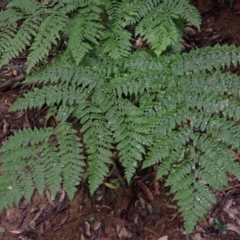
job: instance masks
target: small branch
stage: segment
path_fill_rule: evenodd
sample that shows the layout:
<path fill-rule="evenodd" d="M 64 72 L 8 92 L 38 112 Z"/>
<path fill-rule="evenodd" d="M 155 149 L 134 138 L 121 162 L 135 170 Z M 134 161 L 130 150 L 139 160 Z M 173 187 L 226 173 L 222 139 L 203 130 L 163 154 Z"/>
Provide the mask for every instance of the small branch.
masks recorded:
<path fill-rule="evenodd" d="M 0 92 L 3 92 L 11 88 L 12 85 L 17 82 L 21 82 L 25 79 L 25 75 L 23 74 L 20 75 L 14 78 L 8 80 L 1 85 L 0 86 Z"/>

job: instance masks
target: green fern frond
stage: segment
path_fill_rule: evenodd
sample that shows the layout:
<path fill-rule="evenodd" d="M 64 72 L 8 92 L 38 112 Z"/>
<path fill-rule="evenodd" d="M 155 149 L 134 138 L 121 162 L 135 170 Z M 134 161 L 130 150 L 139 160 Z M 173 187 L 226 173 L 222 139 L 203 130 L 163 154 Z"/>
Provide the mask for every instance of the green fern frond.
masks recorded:
<path fill-rule="evenodd" d="M 180 206 L 180 210 L 183 211 L 183 216 L 185 223 L 185 228 L 188 233 L 192 231 L 198 220 L 204 217 L 206 212 L 210 209 L 211 205 L 212 204 L 216 203 L 215 197 L 213 193 L 202 183 L 198 183 L 193 178 L 193 183 L 188 185 L 184 185 L 187 187 L 185 189 L 181 190 L 176 194 L 174 199 L 178 200 L 178 205 Z"/>
<path fill-rule="evenodd" d="M 48 6 L 53 6 L 53 10 L 59 11 L 59 10 L 64 13 L 67 14 L 71 13 L 75 11 L 79 8 L 90 8 L 94 9 L 96 5 L 97 6 L 101 6 L 105 4 L 105 1 L 101 0 L 60 0 L 62 1 L 57 1 L 56 0 L 57 4 L 54 4 L 54 2 Z"/>
<path fill-rule="evenodd" d="M 70 124 L 65 123 L 64 126 L 57 129 L 58 141 L 59 146 L 59 150 L 57 154 L 60 160 L 61 160 L 60 164 L 61 168 L 61 176 L 63 179 L 63 185 L 70 199 L 73 199 L 74 195 L 76 192 L 76 186 L 80 183 L 81 179 L 80 177 L 83 171 L 83 166 L 84 168 L 85 164 L 83 160 L 85 159 L 82 154 L 82 146 L 79 142 L 79 139 L 74 135 L 76 135 L 76 131 L 74 130 Z"/>
<path fill-rule="evenodd" d="M 171 191 L 176 193 L 175 198 L 177 200 L 184 217 L 186 230 L 187 229 L 190 233 L 200 217 L 202 217 L 210 207 L 210 204 L 204 211 L 205 205 L 199 203 L 195 204 L 196 199 L 194 197 L 190 203 L 191 193 L 195 196 L 200 196 L 196 188 L 193 192 L 189 192 L 190 185 L 203 182 L 206 190 L 205 193 L 210 195 L 204 195 L 203 201 L 214 203 L 215 199 L 211 192 L 210 186 L 213 188 L 221 190 L 223 186 L 228 184 L 227 172 L 233 173 L 239 176 L 240 165 L 235 160 L 229 148 L 229 143 L 218 138 L 219 128 L 218 126 L 213 133 L 208 126 L 212 124 L 216 125 L 216 119 L 221 123 L 220 128 L 226 126 L 225 133 L 228 133 L 228 129 L 230 129 L 232 124 L 225 120 L 221 122 L 221 118 L 212 118 L 208 116 L 207 120 L 198 118 L 201 114 L 196 112 L 192 112 L 192 116 L 187 118 L 190 122 L 191 129 L 188 127 L 180 128 L 178 133 L 176 130 L 164 137 L 162 141 L 155 142 L 154 147 L 150 150 L 146 159 L 143 163 L 143 167 L 146 167 L 150 165 L 160 164 L 157 176 L 160 177 L 169 175 L 167 179 L 166 185 L 171 187 Z M 205 121 L 207 121 L 206 126 L 207 134 L 199 135 L 199 131 L 201 131 L 200 124 Z M 239 140 L 234 137 L 239 132 L 239 128 L 235 128 L 232 135 L 229 133 L 238 144 L 234 143 L 234 147 L 240 144 Z M 188 216 L 188 206 L 195 206 L 191 210 L 193 215 L 195 213 L 195 221 L 192 217 Z M 191 180 L 188 176 L 194 174 L 194 178 Z"/>
<path fill-rule="evenodd" d="M 106 14 L 104 23 L 109 31 L 106 34 L 106 38 L 104 39 L 103 46 L 103 52 L 108 54 L 113 60 L 118 59 L 122 57 L 127 57 L 130 53 L 132 45 L 130 41 L 132 38 L 132 34 L 125 28 L 128 26 L 135 23 L 135 18 L 138 18 L 137 14 L 138 4 L 136 1 L 121 1 L 123 2 L 115 1 L 106 1 Z"/>
<path fill-rule="evenodd" d="M 0 192 L 0 198 L 3 199 L 7 197 L 9 201 L 0 203 L 0 210 L 14 204 L 18 204 L 22 196 L 25 196 L 29 202 L 35 188 L 42 194 L 47 185 L 48 188 L 54 198 L 62 183 L 69 197 L 72 199 L 76 191 L 76 187 L 80 182 L 80 177 L 84 164 L 82 155 L 82 146 L 76 136 L 76 131 L 72 129 L 72 125 L 65 123 L 60 125 L 54 130 L 51 128 L 44 129 L 24 130 L 16 135 L 10 137 L 6 143 L 0 150 L 4 153 L 0 160 L 2 164 L 1 169 L 5 173 L 0 178 L 1 183 Z M 17 137 L 21 137 L 18 142 L 18 145 L 14 145 Z"/>
<path fill-rule="evenodd" d="M 32 14 L 36 12 L 36 11 L 41 9 L 43 5 L 44 4 L 42 4 L 35 0 L 25 0 L 23 1 L 13 0 L 6 6 L 9 8 L 15 8 L 21 10 L 21 11 L 26 13 L 27 14 Z"/>
<path fill-rule="evenodd" d="M 48 187 L 53 197 L 55 197 L 58 190 L 60 189 L 61 185 L 61 170 L 63 166 L 61 164 L 60 159 L 57 152 L 56 152 L 55 148 L 56 147 L 51 144 L 47 144 L 47 147 L 45 148 L 41 151 L 40 160 L 44 171 L 42 175 L 43 181 L 45 183 L 44 185 Z M 43 188 L 39 189 L 42 190 Z M 45 160 L 48 159 L 47 161 Z"/>
<path fill-rule="evenodd" d="M 112 164 L 111 160 L 112 154 L 111 149 L 113 149 L 112 142 L 113 144 L 112 134 L 108 127 L 107 119 L 105 119 L 102 115 L 109 107 L 110 103 L 108 98 L 105 98 L 88 105 L 84 104 L 80 105 L 74 112 L 73 115 L 79 119 L 82 126 L 81 131 L 85 133 L 83 140 L 86 145 L 88 157 L 88 168 L 89 180 L 90 192 L 92 195 L 99 186 L 107 175 L 109 171 L 109 164 Z"/>
<path fill-rule="evenodd" d="M 67 90 L 63 92 L 58 86 L 54 86 L 48 87 L 44 86 L 43 89 L 35 89 L 34 92 L 30 92 L 26 94 L 25 93 L 25 98 L 23 98 L 14 105 L 12 106 L 10 110 L 14 111 L 22 109 L 30 109 L 38 106 L 42 107 L 43 106 L 47 103 L 51 106 L 55 104 L 59 105 L 62 101 L 66 96 L 67 95 L 72 98 L 71 92 L 72 91 L 67 91 Z M 63 97 L 64 94 L 66 94 L 64 98 Z"/>
<path fill-rule="evenodd" d="M 126 57 L 130 54 L 131 46 L 130 40 L 131 38 L 131 33 L 127 32 L 129 31 L 122 30 L 120 33 L 119 30 L 112 29 L 107 35 L 106 33 L 106 39 L 102 45 L 103 51 L 105 53 L 109 54 L 110 57 L 115 60 L 116 59 L 124 57 Z"/>
<path fill-rule="evenodd" d="M 29 72 L 35 64 L 43 60 L 47 55 L 48 57 L 49 52 L 52 47 L 52 45 L 57 45 L 57 40 L 61 39 L 60 38 L 60 31 L 62 31 L 65 27 L 65 25 L 67 21 L 67 16 L 61 13 L 57 13 L 53 12 L 51 15 L 47 16 L 39 27 L 38 32 L 34 39 L 34 41 L 30 48 L 30 53 L 28 56 L 27 67 Z"/>
<path fill-rule="evenodd" d="M 0 26 L 4 28 L 5 28 L 7 24 L 12 23 L 14 23 L 19 20 L 23 18 L 24 18 L 24 14 L 23 14 L 19 11 L 15 9 L 13 9 L 11 8 L 1 12 L 0 19 Z"/>
<path fill-rule="evenodd" d="M 45 86 L 41 89 L 36 89 L 32 92 L 26 93 L 24 97 L 9 109 L 12 111 L 27 109 L 31 109 L 38 106 L 43 106 L 46 104 L 49 106 L 54 106 L 55 103 L 59 106 L 61 105 L 59 104 L 68 105 L 73 105 L 78 102 L 78 103 L 83 101 L 88 97 L 88 93 L 84 93 L 80 90 L 69 89 L 68 90 L 67 85 L 62 85 L 60 88 L 58 84 L 57 86 L 51 86 L 49 87 Z"/>
<path fill-rule="evenodd" d="M 235 47 L 234 45 L 230 46 L 224 45 L 225 46 L 216 45 L 213 47 L 208 47 L 192 51 L 188 54 L 184 54 L 181 56 L 173 56 L 175 55 L 170 56 L 169 62 L 172 62 L 172 69 L 175 75 L 181 75 L 185 72 L 186 73 L 190 73 L 204 71 L 208 70 L 209 71 L 220 70 L 225 67 L 229 67 L 232 63 L 235 66 L 239 64 L 240 62 L 239 56 L 240 52 L 239 48 Z"/>
<path fill-rule="evenodd" d="M 41 17 L 37 15 L 33 15 L 25 20 L 22 24 L 20 29 L 18 31 L 8 45 L 8 46 L 4 51 L 1 57 L 0 66 L 1 67 L 8 63 L 10 59 L 11 59 L 19 55 L 22 51 L 26 49 L 27 46 L 29 46 L 33 36 L 36 35 L 36 32 L 38 28 L 42 21 Z"/>
<path fill-rule="evenodd" d="M 36 145 L 48 138 L 50 137 L 49 133 L 53 130 L 50 128 L 46 129 L 36 129 L 33 131 L 29 129 L 22 129 L 24 130 L 17 132 L 19 133 L 8 138 L 8 144 L 1 147 L 0 151 L 3 152 L 7 152 L 14 147 L 16 148 L 16 149 L 21 147 L 21 146 L 25 147 L 29 146 L 30 143 L 34 145 Z"/>
<path fill-rule="evenodd" d="M 102 10 L 97 5 L 93 6 L 89 5 L 87 8 L 79 10 L 69 22 L 66 26 L 65 35 L 68 39 L 68 47 L 77 66 L 83 58 L 89 51 L 93 49 L 92 43 L 93 44 L 97 45 L 102 38 L 103 40 L 104 32 L 104 27 L 101 23 L 100 14 Z"/>
<path fill-rule="evenodd" d="M 177 1 L 166 1 L 166 0 L 162 2 L 168 7 L 175 10 L 174 11 L 174 12 L 172 16 L 174 17 L 174 13 L 175 13 L 176 16 L 180 16 L 181 18 L 186 20 L 186 21 L 192 25 L 197 27 L 199 30 L 201 23 L 201 17 L 198 10 L 193 6 L 190 3 L 189 5 L 189 0 Z"/>
<path fill-rule="evenodd" d="M 3 199 L 7 198 L 10 201 L 6 202 L 4 201 L 0 203 L 0 208 L 1 210 L 14 204 L 18 204 L 22 196 L 25 195 L 29 201 L 33 193 L 33 180 L 28 178 L 29 172 L 27 168 L 29 161 L 33 161 L 30 159 L 34 159 L 35 165 L 38 160 L 36 158 L 38 151 L 40 142 L 44 142 L 50 135 L 53 129 L 49 129 L 41 130 L 35 129 L 34 131 L 30 130 L 24 130 L 13 136 L 9 138 L 5 145 L 1 148 L 1 152 L 5 152 L 1 158 L 0 161 L 2 164 L 1 171 L 5 171 L 3 176 L 2 174 L 0 178 L 1 183 L 0 192 L 0 198 Z M 16 138 L 18 144 L 15 146 Z M 42 192 L 45 187 L 45 183 L 42 190 Z M 38 172 L 39 168 L 35 170 Z M 27 176 L 25 180 L 24 176 Z M 41 180 L 39 184 L 43 181 Z M 24 178 L 22 182 L 21 180 Z M 25 186 L 24 181 L 26 184 Z"/>
<path fill-rule="evenodd" d="M 138 34 L 142 36 L 147 39 L 148 43 L 152 46 L 153 50 L 157 55 L 158 56 L 169 46 L 178 40 L 179 36 L 179 32 L 177 27 L 176 27 L 174 22 L 170 19 L 168 21 L 164 20 L 166 16 L 162 16 L 162 21 L 166 22 L 165 23 L 161 28 L 158 27 L 154 28 L 149 27 L 153 24 L 148 25 L 149 24 L 140 23 L 136 29 L 136 34 Z M 161 21 L 157 17 L 156 24 L 155 22 L 152 26 L 161 25 Z M 156 36 L 158 37 L 156 39 L 155 35 Z M 158 12 L 157 9 L 156 12 Z"/>
<path fill-rule="evenodd" d="M 151 144 L 151 140 L 148 135 L 148 130 L 147 125 L 149 128 L 153 125 L 150 118 L 144 120 L 144 114 L 133 105 L 127 101 L 121 103 L 121 102 L 116 106 L 112 107 L 108 112 L 106 116 L 111 120 L 111 128 L 113 132 L 114 130 L 113 139 L 117 146 L 116 147 L 119 152 L 119 156 L 125 169 L 125 175 L 129 184 L 134 174 L 138 164 L 137 163 L 141 161 L 145 152 L 144 146 L 148 146 Z"/>
<path fill-rule="evenodd" d="M 54 84 L 65 84 L 72 87 L 80 89 L 81 88 L 82 90 L 89 86 L 92 88 L 98 84 L 96 83 L 104 82 L 104 80 L 101 74 L 95 73 L 94 71 L 90 71 L 90 68 L 80 68 L 70 64 L 66 64 L 63 66 L 58 66 L 55 64 L 49 64 L 49 65 L 40 69 L 33 74 L 35 75 L 31 75 L 26 78 L 25 83 L 28 84 L 40 83 L 49 84 L 47 83 Z"/>
<path fill-rule="evenodd" d="M 173 167 L 172 165 L 169 176 L 166 183 L 167 186 L 172 186 L 171 191 L 175 193 L 174 199 L 177 200 L 179 206 L 181 211 L 183 211 L 183 215 L 185 222 L 185 227 L 187 232 L 191 232 L 193 228 L 196 224 L 199 219 L 203 217 L 210 208 L 212 204 L 216 202 L 215 196 L 214 195 L 206 184 L 201 182 L 202 179 L 200 178 L 196 163 L 198 159 L 199 155 L 195 153 L 193 148 L 188 152 L 195 155 L 190 154 L 184 162 L 179 162 Z"/>
<path fill-rule="evenodd" d="M 0 56 L 2 56 L 2 55 L 6 50 L 7 49 L 10 47 L 11 47 L 11 42 L 14 37 L 17 31 L 16 28 L 17 27 L 13 24 L 8 24 L 10 25 L 5 25 L 1 32 L 0 33 Z"/>
<path fill-rule="evenodd" d="M 149 4 L 150 1 L 143 5 L 150 7 L 145 12 L 141 11 L 140 14 L 143 19 L 139 23 L 136 28 L 136 34 L 141 36 L 148 41 L 148 42 L 152 47 L 154 51 L 158 56 L 169 46 L 177 42 L 181 36 L 181 32 L 178 26 L 178 23 L 185 19 L 191 23 L 199 28 L 201 22 L 199 13 L 197 12 L 195 8 L 189 5 L 188 1 L 169 1 L 155 1 L 160 3 L 155 5 L 155 3 Z"/>
<path fill-rule="evenodd" d="M 169 136 L 162 136 L 159 140 L 154 142 L 153 146 L 148 150 L 150 150 L 146 158 L 143 162 L 143 168 L 144 168 L 160 163 L 164 165 L 165 167 L 161 168 L 162 169 L 158 171 L 158 176 L 159 178 L 167 174 L 170 169 L 166 168 L 169 167 L 177 161 L 183 159 L 185 152 L 185 142 L 191 138 L 187 134 L 183 134 L 184 130 L 181 129 L 181 132 L 172 131 L 172 132 L 167 135 Z M 189 131 L 185 130 L 186 133 L 189 133 Z"/>
<path fill-rule="evenodd" d="M 116 30 L 119 29 L 121 29 L 129 25 L 128 17 L 135 14 L 133 9 L 136 9 L 135 1 L 130 1 L 132 2 L 126 1 L 117 1 L 115 0 L 111 1 L 107 0 L 105 5 L 106 11 L 107 16 L 105 16 L 106 25 L 110 28 L 112 28 Z"/>

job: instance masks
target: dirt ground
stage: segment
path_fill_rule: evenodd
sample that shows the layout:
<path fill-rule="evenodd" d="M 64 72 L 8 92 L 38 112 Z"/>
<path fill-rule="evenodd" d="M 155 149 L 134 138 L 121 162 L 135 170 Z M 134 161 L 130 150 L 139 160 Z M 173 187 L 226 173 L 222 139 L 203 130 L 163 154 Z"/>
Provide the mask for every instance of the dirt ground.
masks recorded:
<path fill-rule="evenodd" d="M 139 240 L 143 239 L 150 240 L 191 240 L 215 240 L 219 239 L 230 240 L 240 239 L 240 185 L 237 179 L 230 179 L 230 187 L 224 192 L 217 192 L 218 203 L 212 209 L 208 216 L 197 225 L 196 229 L 190 236 L 186 236 L 183 227 L 183 220 L 174 202 L 168 188 L 164 188 L 164 181 L 153 182 L 154 171 L 148 170 L 138 172 L 138 177 L 131 186 L 122 185 L 116 189 L 112 189 L 105 185 L 101 186 L 92 198 L 89 194 L 86 181 L 83 181 L 73 201 L 69 202 L 63 190 L 59 191 L 57 198 L 53 201 L 47 192 L 42 198 L 36 192 L 29 204 L 22 200 L 17 208 L 8 209 L 0 214 L 0 240 L 30 240 L 34 239 L 41 240 L 107 240 L 128 239 Z M 186 51 L 216 44 L 234 44 L 240 47 L 240 0 L 235 0 L 231 10 L 227 1 L 192 0 L 193 4 L 198 8 L 201 13 L 203 21 L 199 32 L 194 28 L 187 26 L 185 30 L 184 45 Z M 38 110 L 13 113 L 8 113 L 8 108 L 19 96 L 22 90 L 18 88 L 12 90 L 2 87 L 4 83 L 0 81 L 0 147 L 9 134 L 25 127 L 41 127 L 45 125 L 44 111 Z M 19 69 L 3 69 L 0 73 L 0 79 L 10 80 L 20 75 L 20 71 L 24 64 L 23 59 L 19 58 L 14 60 L 11 64 L 19 66 Z M 233 72 L 240 73 L 240 68 L 232 68 Z M 149 189 L 153 195 L 147 194 Z M 21 79 L 15 82 L 20 83 Z M 121 178 L 117 179 L 121 182 Z"/>

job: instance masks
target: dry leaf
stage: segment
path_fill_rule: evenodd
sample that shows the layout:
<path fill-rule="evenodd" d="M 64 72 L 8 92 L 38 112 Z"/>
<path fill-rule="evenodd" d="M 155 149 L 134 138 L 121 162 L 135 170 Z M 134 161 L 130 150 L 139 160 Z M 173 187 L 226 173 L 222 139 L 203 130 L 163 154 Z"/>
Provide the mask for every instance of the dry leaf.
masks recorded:
<path fill-rule="evenodd" d="M 178 209 L 178 207 L 177 206 L 172 204 L 169 204 L 165 206 L 171 209 Z"/>
<path fill-rule="evenodd" d="M 27 209 L 26 208 L 22 210 L 21 213 L 21 214 L 17 228 L 18 226 L 19 228 L 22 224 L 27 215 Z"/>
<path fill-rule="evenodd" d="M 66 193 L 65 192 L 63 189 L 60 189 L 58 192 L 60 195 L 58 202 L 61 203 L 65 198 Z"/>
<path fill-rule="evenodd" d="M 239 220 L 237 217 L 236 222 L 240 227 L 240 219 Z"/>
<path fill-rule="evenodd" d="M 24 230 L 20 228 L 17 228 L 17 226 L 6 222 L 4 221 L 1 222 L 1 223 L 3 227 L 9 231 L 10 233 L 15 234 L 19 234 L 23 232 Z"/>
<path fill-rule="evenodd" d="M 86 235 L 91 236 L 90 229 L 90 225 L 86 220 L 85 223 L 85 231 Z"/>
<path fill-rule="evenodd" d="M 85 240 L 85 238 L 83 234 L 81 234 L 80 240 Z"/>
<path fill-rule="evenodd" d="M 25 113 L 24 111 L 19 111 L 15 113 L 13 117 L 13 120 L 15 120 L 19 119 L 23 117 Z"/>
<path fill-rule="evenodd" d="M 224 205 L 223 210 L 225 210 L 231 207 L 233 203 L 233 199 L 231 199 L 227 201 Z"/>
<path fill-rule="evenodd" d="M 196 33 L 195 29 L 191 28 L 193 27 L 187 26 L 187 28 L 186 26 L 184 30 L 185 34 L 192 36 L 196 36 L 197 35 L 197 31 Z"/>
<path fill-rule="evenodd" d="M 95 222 L 91 224 L 91 227 L 94 231 L 98 230 L 101 224 L 99 221 L 95 221 Z"/>
<path fill-rule="evenodd" d="M 7 134 L 9 125 L 7 121 L 4 119 L 3 122 L 4 122 L 3 127 L 3 134 L 6 135 Z"/>
<path fill-rule="evenodd" d="M 141 48 L 143 46 L 144 40 L 140 37 L 139 37 L 135 40 L 135 44 L 136 48 Z"/>
<path fill-rule="evenodd" d="M 191 238 L 193 240 L 206 240 L 206 238 L 202 238 L 201 234 L 199 233 L 194 234 Z"/>
<path fill-rule="evenodd" d="M 14 216 L 14 209 L 12 208 L 6 210 L 6 215 L 5 219 L 7 220 L 11 220 Z"/>
<path fill-rule="evenodd" d="M 105 184 L 104 182 L 105 186 L 111 189 L 116 189 L 116 186 L 111 183 L 105 182 Z"/>
<path fill-rule="evenodd" d="M 236 226 L 232 224 L 227 224 L 227 230 L 232 231 L 238 234 L 239 236 L 240 234 L 240 229 Z"/>
<path fill-rule="evenodd" d="M 53 201 L 50 193 L 48 189 L 47 188 L 45 192 L 48 200 L 48 202 L 49 202 L 51 206 L 56 207 L 55 203 Z"/>
<path fill-rule="evenodd" d="M 125 227 L 121 227 L 120 225 L 117 225 L 117 232 L 118 236 L 120 239 L 125 238 L 129 238 L 131 235 L 126 229 Z"/>
<path fill-rule="evenodd" d="M 147 211 L 150 215 L 151 214 L 153 213 L 153 209 L 151 204 L 147 204 Z"/>
<path fill-rule="evenodd" d="M 227 209 L 223 209 L 228 215 L 229 217 L 233 219 L 238 215 L 239 215 L 239 211 L 235 208 L 229 208 Z"/>
<path fill-rule="evenodd" d="M 53 230 L 57 230 L 61 228 L 66 222 L 68 218 L 68 215 L 62 219 L 61 222 L 53 227 Z"/>
<path fill-rule="evenodd" d="M 18 75 L 17 70 L 13 69 L 11 69 L 11 73 L 13 76 L 17 76 Z"/>
<path fill-rule="evenodd" d="M 117 217 L 115 218 L 114 219 L 117 224 L 118 225 L 123 227 L 126 226 L 132 226 L 133 224 L 133 223 L 123 219 Z"/>
<path fill-rule="evenodd" d="M 153 194 L 145 184 L 141 181 L 140 180 L 136 180 L 136 183 L 140 186 L 147 197 L 149 201 L 152 201 L 150 202 L 154 201 L 154 198 Z"/>
<path fill-rule="evenodd" d="M 168 240 L 168 236 L 166 235 L 166 236 L 161 237 L 157 240 Z"/>
<path fill-rule="evenodd" d="M 159 181 L 155 180 L 157 181 L 153 181 L 154 192 L 155 196 L 161 195 L 160 194 L 160 186 Z"/>
<path fill-rule="evenodd" d="M 42 213 L 44 209 L 46 206 L 47 205 L 42 205 L 38 212 L 36 214 L 34 218 L 33 219 L 32 221 L 31 219 L 29 226 L 33 229 L 35 229 L 36 225 L 36 221 Z"/>
<path fill-rule="evenodd" d="M 144 199 L 140 196 L 139 198 L 139 202 L 142 209 L 145 209 L 146 205 L 146 203 Z"/>

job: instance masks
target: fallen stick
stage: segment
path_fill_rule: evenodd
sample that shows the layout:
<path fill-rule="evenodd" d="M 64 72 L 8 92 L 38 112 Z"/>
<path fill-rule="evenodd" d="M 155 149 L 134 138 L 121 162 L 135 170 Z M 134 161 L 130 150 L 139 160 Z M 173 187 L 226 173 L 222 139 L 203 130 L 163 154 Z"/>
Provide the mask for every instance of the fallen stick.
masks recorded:
<path fill-rule="evenodd" d="M 25 75 L 23 74 L 22 74 L 18 76 L 8 80 L 1 85 L 0 86 L 0 92 L 3 92 L 11 88 L 12 85 L 13 87 L 13 84 L 17 82 L 21 82 L 25 79 Z"/>

